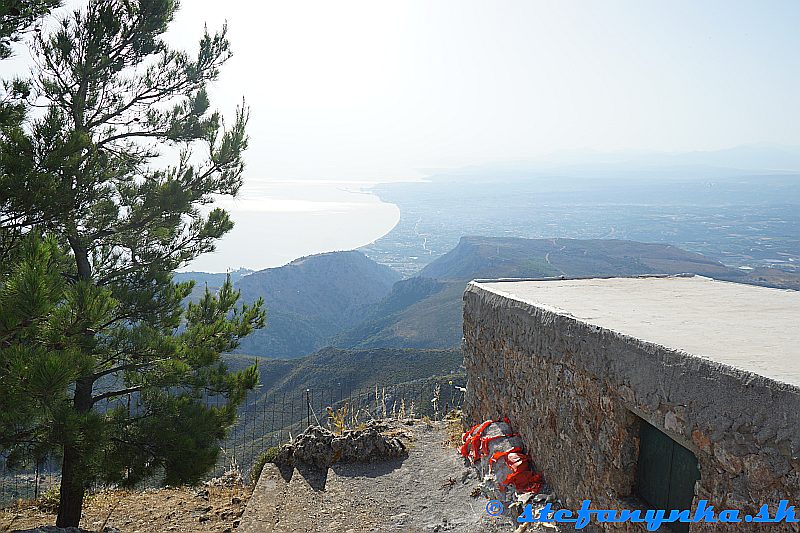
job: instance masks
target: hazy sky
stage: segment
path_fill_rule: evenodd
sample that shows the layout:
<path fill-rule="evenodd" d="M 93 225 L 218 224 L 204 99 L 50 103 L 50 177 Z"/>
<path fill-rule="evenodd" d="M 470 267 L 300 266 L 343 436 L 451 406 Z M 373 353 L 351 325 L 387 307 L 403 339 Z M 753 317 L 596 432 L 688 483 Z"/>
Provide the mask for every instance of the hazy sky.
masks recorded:
<path fill-rule="evenodd" d="M 800 2 L 790 1 L 490 1 L 269 1 L 263 2 L 186 0 L 171 35 L 188 46 L 206 20 L 212 29 L 227 19 L 235 55 L 214 92 L 220 102 L 235 102 L 243 94 L 252 107 L 250 170 L 277 178 L 387 179 L 431 167 L 454 167 L 490 160 L 522 159 L 557 150 L 594 149 L 600 151 L 638 149 L 675 150 L 713 149 L 754 142 L 800 145 Z"/>
<path fill-rule="evenodd" d="M 498 1 L 494 0 L 304 1 L 185 0 L 169 35 L 173 44 L 193 48 L 205 22 L 213 30 L 228 21 L 234 54 L 213 91 L 214 104 L 230 111 L 244 95 L 252 110 L 249 176 L 272 179 L 388 179 L 422 175 L 428 169 L 534 157 L 551 151 L 585 149 L 608 151 L 640 149 L 679 150 L 714 149 L 755 142 L 800 145 L 800 1 L 774 1 Z"/>

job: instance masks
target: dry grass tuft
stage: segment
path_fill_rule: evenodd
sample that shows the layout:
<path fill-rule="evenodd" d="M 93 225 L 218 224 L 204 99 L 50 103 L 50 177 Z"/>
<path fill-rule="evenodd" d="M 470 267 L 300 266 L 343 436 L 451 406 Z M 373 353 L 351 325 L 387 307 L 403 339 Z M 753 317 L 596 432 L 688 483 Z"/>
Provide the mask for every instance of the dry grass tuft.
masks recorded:
<path fill-rule="evenodd" d="M 447 439 L 444 444 L 448 447 L 457 448 L 462 444 L 462 438 L 464 427 L 462 417 L 462 412 L 459 410 L 452 410 L 445 418 Z"/>

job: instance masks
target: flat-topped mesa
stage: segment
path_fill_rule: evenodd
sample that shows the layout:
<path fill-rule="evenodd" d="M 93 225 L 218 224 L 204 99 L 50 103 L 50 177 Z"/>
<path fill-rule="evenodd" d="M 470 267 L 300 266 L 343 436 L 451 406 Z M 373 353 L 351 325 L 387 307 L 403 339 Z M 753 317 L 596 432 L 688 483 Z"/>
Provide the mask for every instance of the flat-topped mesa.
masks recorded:
<path fill-rule="evenodd" d="M 464 295 L 464 353 L 468 379 L 465 413 L 472 422 L 506 415 L 521 434 L 534 461 L 568 506 L 578 508 L 583 499 L 593 499 L 593 508 L 628 509 L 638 508 L 687 509 L 703 498 L 719 509 L 736 509 L 755 514 L 763 503 L 776 504 L 780 499 L 796 500 L 800 494 L 800 297 L 800 292 L 749 286 L 691 276 L 532 280 L 484 280 L 470 283 Z M 693 524 L 690 531 L 722 531 L 722 524 Z M 775 531 L 793 531 L 790 524 L 775 525 Z"/>

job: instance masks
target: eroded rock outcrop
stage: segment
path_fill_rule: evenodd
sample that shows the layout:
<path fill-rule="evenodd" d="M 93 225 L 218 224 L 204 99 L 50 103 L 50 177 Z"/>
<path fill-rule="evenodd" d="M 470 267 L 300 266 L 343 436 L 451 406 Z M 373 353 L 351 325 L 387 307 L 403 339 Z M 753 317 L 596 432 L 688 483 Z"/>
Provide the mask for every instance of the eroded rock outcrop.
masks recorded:
<path fill-rule="evenodd" d="M 406 456 L 406 446 L 395 432 L 385 432 L 390 428 L 386 425 L 376 421 L 361 429 L 350 430 L 338 435 L 320 426 L 312 426 L 295 438 L 293 442 L 282 446 L 275 460 L 275 464 L 294 464 L 298 462 L 324 469 L 337 462 L 376 462 Z"/>

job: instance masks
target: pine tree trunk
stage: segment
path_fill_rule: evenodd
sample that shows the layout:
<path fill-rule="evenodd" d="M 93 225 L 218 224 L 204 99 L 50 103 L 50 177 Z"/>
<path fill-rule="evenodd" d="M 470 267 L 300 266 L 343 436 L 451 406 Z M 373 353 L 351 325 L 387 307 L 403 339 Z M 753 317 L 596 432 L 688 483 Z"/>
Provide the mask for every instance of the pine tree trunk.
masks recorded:
<path fill-rule="evenodd" d="M 65 446 L 62 467 L 60 490 L 60 497 L 59 508 L 56 525 L 63 528 L 72 527 L 78 527 L 81 517 L 85 488 L 80 474 L 78 465 L 79 461 L 79 453 L 74 446 Z"/>
<path fill-rule="evenodd" d="M 64 445 L 60 489 L 60 497 L 59 508 L 56 525 L 63 528 L 70 527 L 78 527 L 81 518 L 85 489 L 85 474 L 82 470 L 82 450 L 68 439 Z M 90 376 L 76 380 L 74 400 L 74 408 L 78 413 L 87 413 L 92 407 L 92 392 L 93 380 Z"/>

